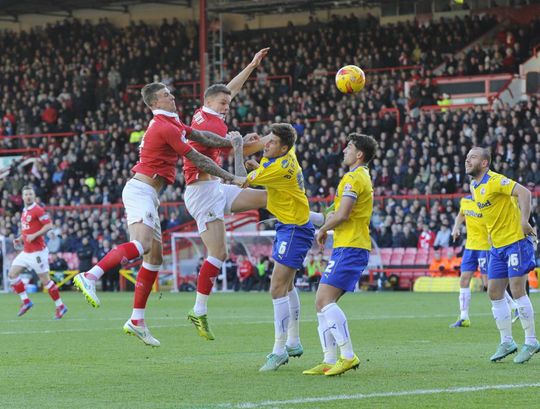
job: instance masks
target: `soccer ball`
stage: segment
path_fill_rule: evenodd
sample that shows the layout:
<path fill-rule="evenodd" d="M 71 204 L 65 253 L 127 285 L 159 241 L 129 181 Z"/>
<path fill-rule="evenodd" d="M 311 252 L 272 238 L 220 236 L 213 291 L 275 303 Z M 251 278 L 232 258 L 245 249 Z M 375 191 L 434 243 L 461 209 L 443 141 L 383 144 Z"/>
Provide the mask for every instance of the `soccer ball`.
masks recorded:
<path fill-rule="evenodd" d="M 354 94 L 360 92 L 364 88 L 365 84 L 365 75 L 363 71 L 358 67 L 354 65 L 348 65 L 343 67 L 337 72 L 335 77 L 336 85 L 339 91 L 346 94 Z"/>

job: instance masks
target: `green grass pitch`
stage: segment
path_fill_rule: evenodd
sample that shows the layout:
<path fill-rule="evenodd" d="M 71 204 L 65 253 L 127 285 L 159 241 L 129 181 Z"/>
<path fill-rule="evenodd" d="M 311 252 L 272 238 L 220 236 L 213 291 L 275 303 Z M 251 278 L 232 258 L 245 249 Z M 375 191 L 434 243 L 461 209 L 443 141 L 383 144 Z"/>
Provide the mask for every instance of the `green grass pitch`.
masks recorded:
<path fill-rule="evenodd" d="M 0 408 L 294 408 L 512 408 L 537 407 L 540 395 L 540 353 L 523 365 L 513 364 L 511 356 L 496 365 L 488 361 L 499 341 L 486 294 L 474 293 L 471 308 L 472 328 L 451 329 L 447 326 L 457 318 L 458 294 L 374 293 L 347 294 L 340 303 L 347 316 L 355 349 L 361 360 L 360 369 L 334 378 L 304 376 L 301 372 L 319 362 L 321 354 L 318 336 L 313 293 L 301 293 L 302 311 L 301 337 L 305 352 L 301 358 L 294 359 L 274 373 L 259 373 L 258 369 L 273 346 L 273 315 L 270 297 L 267 293 L 214 294 L 210 300 L 210 320 L 217 338 L 214 342 L 203 340 L 186 320 L 186 315 L 194 300 L 194 294 L 152 294 L 147 311 L 147 321 L 154 336 L 161 341 L 161 348 L 153 349 L 124 334 L 121 328 L 131 312 L 132 293 L 101 294 L 102 308 L 92 309 L 79 293 L 61 293 L 70 311 L 60 322 L 52 320 L 54 306 L 46 294 L 33 294 L 34 308 L 21 318 L 15 317 L 20 302 L 14 294 L 0 295 Z M 523 344 L 523 331 L 518 321 L 513 327 L 517 344 Z M 540 294 L 531 294 L 535 310 L 540 314 Z"/>

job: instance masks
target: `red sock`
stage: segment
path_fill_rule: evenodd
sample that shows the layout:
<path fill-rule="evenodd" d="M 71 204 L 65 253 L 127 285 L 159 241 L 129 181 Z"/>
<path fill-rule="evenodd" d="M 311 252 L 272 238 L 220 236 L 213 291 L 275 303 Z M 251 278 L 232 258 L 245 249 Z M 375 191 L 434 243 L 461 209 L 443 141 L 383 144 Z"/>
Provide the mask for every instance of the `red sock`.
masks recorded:
<path fill-rule="evenodd" d="M 12 289 L 13 289 L 15 293 L 19 294 L 23 292 L 25 292 L 25 286 L 21 279 L 19 281 L 13 284 L 12 285 Z"/>
<path fill-rule="evenodd" d="M 219 274 L 221 268 L 217 267 L 211 263 L 207 260 L 205 260 L 201 267 L 198 278 L 197 283 L 197 292 L 202 294 L 209 295 L 213 287 L 215 279 Z"/>
<path fill-rule="evenodd" d="M 135 288 L 134 301 L 133 308 L 138 309 L 143 309 L 146 307 L 146 303 L 155 281 L 158 275 L 158 271 L 153 271 L 141 266 L 141 267 L 138 273 Z"/>
<path fill-rule="evenodd" d="M 107 271 L 121 264 L 126 264 L 129 260 L 133 260 L 141 256 L 142 256 L 134 242 L 127 242 L 129 243 L 124 243 L 112 250 L 101 260 L 97 264 L 103 271 Z"/>
<path fill-rule="evenodd" d="M 60 296 L 58 288 L 55 283 L 51 280 L 47 285 L 48 292 L 53 301 L 59 300 Z"/>

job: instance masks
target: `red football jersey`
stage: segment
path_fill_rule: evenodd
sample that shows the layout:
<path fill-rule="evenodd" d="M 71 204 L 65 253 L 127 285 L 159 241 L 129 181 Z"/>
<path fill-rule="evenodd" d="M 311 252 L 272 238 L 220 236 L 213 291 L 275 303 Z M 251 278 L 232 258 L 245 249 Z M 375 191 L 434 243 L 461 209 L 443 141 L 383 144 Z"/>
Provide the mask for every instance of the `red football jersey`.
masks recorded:
<path fill-rule="evenodd" d="M 134 173 L 140 173 L 153 178 L 158 175 L 164 178 L 168 184 L 174 183 L 176 175 L 176 167 L 179 157 L 189 153 L 192 149 L 187 143 L 185 137 L 191 133 L 191 128 L 181 122 L 177 114 L 161 110 L 155 110 L 153 119 L 151 120 L 140 144 L 139 151 L 139 162 L 130 170 Z"/>
<path fill-rule="evenodd" d="M 50 222 L 50 218 L 43 208 L 35 203 L 26 208 L 24 208 L 22 213 L 21 220 L 22 231 L 21 231 L 24 244 L 24 252 L 30 253 L 43 250 L 46 246 L 44 236 L 42 235 L 38 237 L 31 242 L 26 241 L 29 234 L 33 234 L 39 231 L 42 227 Z"/>
<path fill-rule="evenodd" d="M 191 125 L 193 129 L 204 131 L 209 131 L 226 138 L 228 128 L 221 116 L 221 115 L 206 107 L 202 107 L 194 113 Z M 217 148 L 209 147 L 193 141 L 189 141 L 188 144 L 202 154 L 208 157 L 221 166 L 221 153 L 226 153 L 232 148 Z M 194 163 L 186 159 L 184 162 L 184 175 L 187 185 L 197 180 L 199 175 L 199 170 Z"/>

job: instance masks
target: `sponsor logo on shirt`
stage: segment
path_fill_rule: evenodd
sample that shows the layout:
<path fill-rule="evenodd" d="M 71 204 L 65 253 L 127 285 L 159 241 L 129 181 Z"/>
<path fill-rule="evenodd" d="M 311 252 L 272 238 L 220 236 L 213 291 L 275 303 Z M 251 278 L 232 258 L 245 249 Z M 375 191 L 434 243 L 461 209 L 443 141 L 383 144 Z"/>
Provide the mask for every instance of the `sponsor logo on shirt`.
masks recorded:
<path fill-rule="evenodd" d="M 507 178 L 502 178 L 501 181 L 501 186 L 505 186 L 510 184 L 510 180 Z"/>
<path fill-rule="evenodd" d="M 478 208 L 481 209 L 488 207 L 492 205 L 492 204 L 489 200 L 485 202 L 484 203 L 480 202 L 477 203 Z"/>

